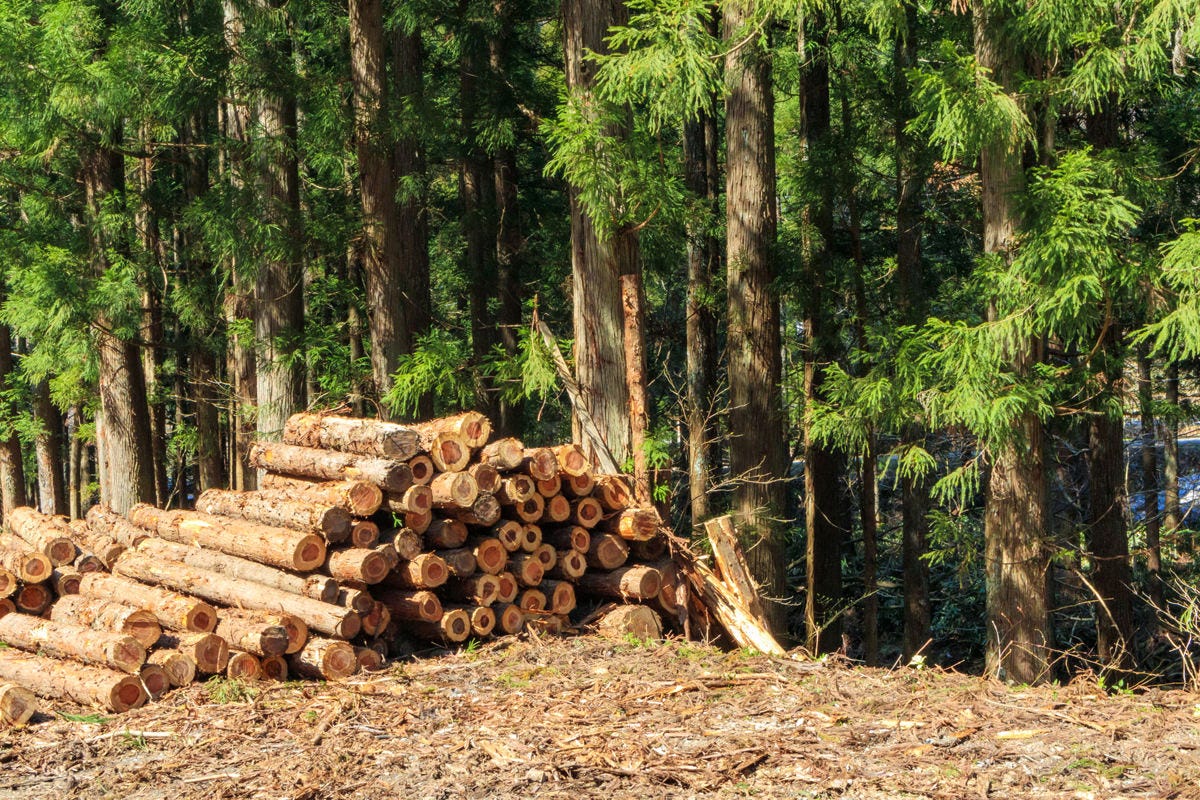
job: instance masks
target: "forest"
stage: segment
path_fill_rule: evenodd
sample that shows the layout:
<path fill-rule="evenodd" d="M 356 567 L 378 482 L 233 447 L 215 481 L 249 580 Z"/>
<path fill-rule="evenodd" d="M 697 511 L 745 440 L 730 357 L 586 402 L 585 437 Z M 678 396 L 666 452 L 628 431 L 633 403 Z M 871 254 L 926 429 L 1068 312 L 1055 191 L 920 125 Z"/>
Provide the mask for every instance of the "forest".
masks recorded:
<path fill-rule="evenodd" d="M 534 444 L 568 440 L 579 426 L 536 324 L 553 331 L 607 448 L 684 538 L 711 516 L 733 513 L 776 633 L 816 654 L 841 651 L 870 665 L 939 663 L 1032 684 L 1091 669 L 1111 684 L 1196 681 L 1200 608 L 1187 493 L 1200 466 L 1190 448 L 1200 342 L 1200 7 L 1190 0 L 951 0 L 456 0 L 0 0 L 0 500 L 5 511 L 26 504 L 76 518 L 100 500 L 123 512 L 139 501 L 186 508 L 208 487 L 255 488 L 249 442 L 277 437 L 294 411 L 332 409 L 403 421 L 476 408 L 503 434 Z"/>

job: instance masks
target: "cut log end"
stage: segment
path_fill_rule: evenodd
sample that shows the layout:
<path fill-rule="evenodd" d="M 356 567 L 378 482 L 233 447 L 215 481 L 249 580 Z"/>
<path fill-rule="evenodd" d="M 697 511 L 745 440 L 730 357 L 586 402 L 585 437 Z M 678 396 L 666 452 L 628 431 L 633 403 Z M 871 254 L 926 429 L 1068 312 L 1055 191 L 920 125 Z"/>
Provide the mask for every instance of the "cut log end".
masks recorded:
<path fill-rule="evenodd" d="M 259 658 L 248 652 L 236 651 L 230 653 L 226 669 L 226 676 L 231 679 L 238 680 L 259 680 L 262 676 L 262 666 Z"/>
<path fill-rule="evenodd" d="M 173 685 L 168 673 L 160 666 L 153 664 L 146 664 L 140 670 L 139 677 L 148 697 L 153 700 L 161 698 Z"/>
<path fill-rule="evenodd" d="M 142 706 L 149 698 L 142 685 L 140 677 L 134 676 L 128 676 L 112 686 L 108 698 L 108 705 L 115 712 L 122 713 Z"/>
<path fill-rule="evenodd" d="M 26 724 L 38 709 L 38 705 L 36 697 L 33 693 L 23 687 L 7 683 L 0 683 L 0 726 L 20 726 Z"/>
<path fill-rule="evenodd" d="M 264 678 L 276 681 L 286 681 L 288 677 L 288 665 L 286 659 L 280 656 L 273 656 L 261 659 L 260 664 Z"/>
<path fill-rule="evenodd" d="M 433 461 L 427 456 L 419 455 L 414 457 L 407 462 L 411 470 L 413 483 L 419 485 L 426 485 L 433 479 L 435 472 Z"/>

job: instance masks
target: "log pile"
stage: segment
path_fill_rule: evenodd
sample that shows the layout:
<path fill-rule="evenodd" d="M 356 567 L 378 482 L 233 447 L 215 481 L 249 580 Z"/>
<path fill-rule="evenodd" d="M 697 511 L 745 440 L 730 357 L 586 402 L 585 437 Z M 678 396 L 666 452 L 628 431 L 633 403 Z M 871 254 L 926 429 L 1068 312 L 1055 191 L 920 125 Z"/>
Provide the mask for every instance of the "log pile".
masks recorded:
<path fill-rule="evenodd" d="M 475 638 L 569 629 L 568 615 L 582 602 L 642 602 L 676 621 L 686 617 L 686 583 L 669 557 L 660 519 L 652 509 L 638 508 L 623 477 L 597 474 L 579 446 L 527 447 L 517 439 L 493 439 L 486 417 L 471 412 L 410 425 L 311 413 L 293 415 L 280 442 L 255 442 L 250 462 L 262 471 L 257 492 L 207 490 L 190 511 L 137 505 L 124 517 L 100 505 L 72 524 L 25 508 L 10 511 L 0 543 L 0 642 L 0 689 L 8 684 L 116 712 L 135 707 L 175 686 L 216 675 L 247 679 L 299 676 L 334 680 L 383 665 L 383 657 L 404 638 L 452 645 Z M 15 708 L 33 705 L 9 689 Z"/>

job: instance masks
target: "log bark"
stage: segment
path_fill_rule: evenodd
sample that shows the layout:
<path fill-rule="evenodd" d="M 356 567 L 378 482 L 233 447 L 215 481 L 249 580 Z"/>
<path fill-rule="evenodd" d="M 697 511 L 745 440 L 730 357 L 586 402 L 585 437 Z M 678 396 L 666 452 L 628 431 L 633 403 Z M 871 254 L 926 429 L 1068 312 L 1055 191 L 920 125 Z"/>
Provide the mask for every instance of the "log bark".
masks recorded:
<path fill-rule="evenodd" d="M 403 461 L 417 455 L 420 449 L 418 432 L 410 427 L 380 420 L 307 413 L 300 413 L 290 416 L 284 429 L 283 440 L 286 444 L 340 451 L 365 456 Z"/>
<path fill-rule="evenodd" d="M 94 555 L 106 568 L 110 568 L 112 562 L 128 547 L 104 533 L 90 528 L 85 521 L 82 525 L 72 524 L 72 536 L 81 551 Z M 141 532 L 143 537 L 145 532 Z"/>
<path fill-rule="evenodd" d="M 160 666 L 148 663 L 143 665 L 139 671 L 138 676 L 150 700 L 156 700 L 162 697 L 172 686 L 171 679 L 165 670 Z"/>
<path fill-rule="evenodd" d="M 95 505 L 87 511 L 86 518 L 87 524 L 90 530 L 108 537 L 127 548 L 135 547 L 150 535 L 145 530 L 133 524 L 123 516 L 119 514 L 106 505 Z"/>
<path fill-rule="evenodd" d="M 592 537 L 586 558 L 589 567 L 602 570 L 613 570 L 625 564 L 629 554 L 628 545 L 618 536 L 608 533 L 602 533 Z"/>
<path fill-rule="evenodd" d="M 434 622 L 420 621 L 412 621 L 405 627 L 409 632 L 420 638 L 432 641 L 453 644 L 461 643 L 470 636 L 472 629 L 470 618 L 467 613 L 460 609 L 453 609 L 445 612 L 439 621 Z"/>
<path fill-rule="evenodd" d="M 412 621 L 416 620 L 433 621 L 440 619 L 443 613 L 443 607 L 437 595 L 427 590 L 408 590 L 385 588 L 375 591 L 379 602 L 385 605 L 394 620 Z"/>
<path fill-rule="evenodd" d="M 526 614 L 516 603 L 499 603 L 492 607 L 496 617 L 496 626 L 505 634 L 514 635 L 524 630 L 526 619 Z"/>
<path fill-rule="evenodd" d="M 331 576 L 339 580 L 347 580 L 360 581 L 369 585 L 379 583 L 389 573 L 389 567 L 385 558 L 373 549 L 359 548 L 351 548 L 331 553 L 325 566 Z"/>
<path fill-rule="evenodd" d="M 180 651 L 171 649 L 157 649 L 148 656 L 148 663 L 160 667 L 166 674 L 172 685 L 177 688 L 191 684 L 195 679 L 197 669 L 194 660 L 189 656 Z"/>
<path fill-rule="evenodd" d="M 433 495 L 433 503 L 436 508 L 471 508 L 478 496 L 478 488 L 474 480 L 467 472 L 441 472 L 434 477 L 429 485 Z"/>
<path fill-rule="evenodd" d="M 129 517 L 132 522 L 170 541 L 201 546 L 268 565 L 299 571 L 313 570 L 325 561 L 326 543 L 318 536 L 288 529 L 232 520 L 192 511 L 164 511 L 145 504 L 138 504 L 130 510 Z"/>
<path fill-rule="evenodd" d="M 360 628 L 360 620 L 355 612 L 335 605 L 277 590 L 246 580 L 228 576 L 176 562 L 162 561 L 147 557 L 139 553 L 127 552 L 115 565 L 116 573 L 146 582 L 188 592 L 224 606 L 233 606 L 266 612 L 291 614 L 313 629 L 330 636 L 348 639 L 357 634 Z"/>
<path fill-rule="evenodd" d="M 285 528 L 320 535 L 330 543 L 343 542 L 349 535 L 352 519 L 350 513 L 344 508 L 334 505 L 318 505 L 302 500 L 290 500 L 275 496 L 265 496 L 258 492 L 241 492 L 213 489 L 209 489 L 201 494 L 196 503 L 196 510 L 207 514 L 238 518 L 269 526 Z"/>
<path fill-rule="evenodd" d="M 327 481 L 367 481 L 386 491 L 401 493 L 413 484 L 413 470 L 409 465 L 401 461 L 271 442 L 260 441 L 253 444 L 250 451 L 250 463 L 255 467 L 278 473 Z"/>
<path fill-rule="evenodd" d="M 232 680 L 255 681 L 261 679 L 263 674 L 261 662 L 256 655 L 245 651 L 231 651 L 229 657 L 225 671 L 226 677 Z"/>
<path fill-rule="evenodd" d="M 26 688 L 9 683 L 0 683 L 0 726 L 8 727 L 24 725 L 38 709 L 38 705 L 35 695 Z"/>
<path fill-rule="evenodd" d="M 592 536 L 588 530 L 580 526 L 570 526 L 566 527 L 555 528 L 543 533 L 543 542 L 551 544 L 558 550 L 573 549 L 585 554 L 589 550 Z"/>
<path fill-rule="evenodd" d="M 226 641 L 231 648 L 262 656 L 270 656 L 281 655 L 287 652 L 290 642 L 287 629 L 260 617 L 224 611 L 221 615 L 215 633 Z"/>
<path fill-rule="evenodd" d="M 588 564 L 584 554 L 576 550 L 569 549 L 556 551 L 557 559 L 555 566 L 545 572 L 546 577 L 556 579 L 574 581 L 586 572 Z"/>
<path fill-rule="evenodd" d="M 177 562 L 201 569 L 249 581 L 282 591 L 326 602 L 333 602 L 336 598 L 338 587 L 334 580 L 322 575 L 297 575 L 246 559 L 216 551 L 158 539 L 147 539 L 138 546 L 135 551 L 151 558 Z"/>
<path fill-rule="evenodd" d="M 741 549 L 732 520 L 728 515 L 705 522 L 705 530 L 712 549 L 716 570 L 732 593 L 739 601 L 743 607 L 765 627 L 769 627 L 756 586 Z"/>
<path fill-rule="evenodd" d="M 502 479 L 499 470 L 491 464 L 478 462 L 469 465 L 466 470 L 476 482 L 478 488 L 481 493 L 490 495 L 498 491 Z"/>
<path fill-rule="evenodd" d="M 560 494 L 546 497 L 545 505 L 541 521 L 551 525 L 567 522 L 574 512 L 570 502 L 566 497 Z"/>
<path fill-rule="evenodd" d="M 500 588 L 500 580 L 498 576 L 484 573 L 461 579 L 450 577 L 440 592 L 449 598 L 461 602 L 485 606 L 489 606 L 498 599 Z"/>
<path fill-rule="evenodd" d="M 387 493 L 384 498 L 384 504 L 387 509 L 395 513 L 426 513 L 431 511 L 433 507 L 433 493 L 428 485 L 414 485 L 402 493 Z"/>
<path fill-rule="evenodd" d="M 109 711 L 121 713 L 141 706 L 146 702 L 147 696 L 138 678 L 112 669 L 82 664 L 21 652 L 13 648 L 0 649 L 0 679 L 22 686 L 40 696 L 67 700 L 86 706 L 99 706 Z"/>
<path fill-rule="evenodd" d="M 110 668 L 133 674 L 137 673 L 146 659 L 146 650 L 139 641 L 125 634 L 93 629 L 73 623 L 42 619 L 15 612 L 0 619 L 0 639 L 9 645 L 23 650 Z"/>
<path fill-rule="evenodd" d="M 408 562 L 402 562 L 387 580 L 389 584 L 402 588 L 415 589 L 432 589 L 443 585 L 449 577 L 449 571 L 445 562 L 432 553 L 425 553 Z"/>
<path fill-rule="evenodd" d="M 217 625 L 217 611 L 208 603 L 155 586 L 149 586 L 124 577 L 102 573 L 89 573 L 84 575 L 80 583 L 80 595 L 106 601 L 119 597 L 122 602 L 150 611 L 163 628 L 176 631 L 211 632 Z"/>
<path fill-rule="evenodd" d="M 535 480 L 550 480 L 558 474 L 559 466 L 554 451 L 549 448 L 527 448 L 524 453 L 524 457 L 518 469 Z"/>
<path fill-rule="evenodd" d="M 462 578 L 468 577 L 476 572 L 476 560 L 472 550 L 465 548 L 442 549 L 433 552 L 446 563 L 451 576 Z"/>
<path fill-rule="evenodd" d="M 429 435 L 446 432 L 461 436 L 469 448 L 476 449 L 483 448 L 491 434 L 492 428 L 490 420 L 483 414 L 473 411 L 468 411 L 455 415 L 422 422 L 413 423 L 413 428 L 425 435 Z"/>
<path fill-rule="evenodd" d="M 443 549 L 451 549 L 461 547 L 466 541 L 468 537 L 468 527 L 458 520 L 448 519 L 435 519 L 424 534 L 424 541 L 428 547 Z"/>
<path fill-rule="evenodd" d="M 19 507 L 6 510 L 5 517 L 6 527 L 17 537 L 27 543 L 30 549 L 46 555 L 55 567 L 71 563 L 78 552 L 73 540 L 73 533 L 66 519 L 41 513 L 30 507 Z"/>
<path fill-rule="evenodd" d="M 24 542 L 13 537 L 0 534 L 0 566 L 14 575 L 23 583 L 36 583 L 49 580 L 52 574 L 53 566 L 49 558 L 40 553 L 29 550 Z"/>
<path fill-rule="evenodd" d="M 207 674 L 219 674 L 225 671 L 229 656 L 228 643 L 220 636 L 210 633 L 189 633 L 165 632 L 159 642 L 160 647 L 181 652 L 187 656 L 195 663 L 197 671 Z"/>
<path fill-rule="evenodd" d="M 564 615 L 568 614 L 575 609 L 576 605 L 575 585 L 571 582 L 562 580 L 544 580 L 538 588 L 547 597 L 547 607 L 552 613 Z"/>
<path fill-rule="evenodd" d="M 52 571 L 52 577 L 50 583 L 53 587 L 56 594 L 60 597 L 78 594 L 78 589 L 81 578 L 81 573 L 73 568 L 59 568 Z M 94 572 L 99 570 L 88 570 Z"/>
<path fill-rule="evenodd" d="M 467 524 L 482 527 L 489 527 L 495 524 L 501 519 L 502 509 L 499 503 L 493 495 L 480 493 L 470 508 L 456 508 L 444 509 L 443 512 Z"/>
<path fill-rule="evenodd" d="M 661 576 L 657 570 L 647 565 L 631 565 L 608 571 L 591 571 L 580 577 L 577 582 L 580 591 L 604 597 L 610 597 L 625 600 L 629 599 L 648 600 L 656 597 L 661 587 Z"/>
<path fill-rule="evenodd" d="M 336 481 L 324 482 L 269 473 L 263 476 L 261 494 L 266 498 L 286 500 L 295 499 L 316 504 L 341 507 L 355 516 L 368 517 L 378 511 L 384 500 L 383 491 L 377 486 L 366 481 Z"/>
<path fill-rule="evenodd" d="M 653 509 L 645 508 L 632 508 L 625 510 L 614 516 L 606 518 L 600 526 L 605 530 L 616 533 L 625 539 L 632 541 L 643 541 L 651 539 L 658 533 L 659 525 L 659 517 Z"/>
<path fill-rule="evenodd" d="M 640 605 L 625 605 L 616 607 L 602 616 L 596 624 L 597 632 L 604 637 L 623 639 L 631 635 L 643 640 L 655 640 L 663 638 L 662 624 L 658 614 L 648 607 Z"/>
<path fill-rule="evenodd" d="M 519 467 L 524 458 L 524 444 L 518 439 L 509 437 L 494 441 L 486 445 L 479 454 L 479 461 L 492 466 L 501 471 L 513 470 Z"/>
<path fill-rule="evenodd" d="M 474 557 L 477 569 L 482 572 L 493 575 L 498 574 L 505 569 L 508 561 L 508 551 L 499 540 L 493 537 L 472 537 L 467 540 L 467 545 Z"/>
<path fill-rule="evenodd" d="M 510 558 L 509 569 L 521 586 L 534 587 L 540 584 L 544 576 L 544 568 L 541 561 L 533 554 L 520 553 L 514 555 Z"/>
<path fill-rule="evenodd" d="M 398 553 L 393 543 L 389 542 L 378 544 L 372 549 L 383 558 L 388 573 L 397 566 L 402 559 Z M 403 560 L 410 560 L 412 557 L 408 557 Z"/>
<path fill-rule="evenodd" d="M 335 681 L 348 678 L 358 670 L 358 662 L 353 646 L 343 641 L 314 637 L 305 646 L 302 650 L 289 658 L 289 671 L 305 677 Z"/>

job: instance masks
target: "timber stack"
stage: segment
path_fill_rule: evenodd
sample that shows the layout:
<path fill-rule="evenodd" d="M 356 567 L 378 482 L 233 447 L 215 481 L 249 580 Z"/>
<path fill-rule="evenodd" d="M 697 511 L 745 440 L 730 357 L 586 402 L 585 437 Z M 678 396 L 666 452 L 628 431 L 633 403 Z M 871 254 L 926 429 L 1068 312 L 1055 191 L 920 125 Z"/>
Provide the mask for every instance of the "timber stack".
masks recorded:
<path fill-rule="evenodd" d="M 99 505 L 74 522 L 21 507 L 8 512 L 0 539 L 0 639 L 10 647 L 0 649 L 0 724 L 21 723 L 34 711 L 36 694 L 121 712 L 176 687 L 217 674 L 243 679 L 306 677 L 336 681 L 363 669 L 379 669 L 406 639 L 447 645 L 523 631 L 560 632 L 571 628 L 570 614 L 582 602 L 645 603 L 672 620 L 683 620 L 681 582 L 655 510 L 638 507 L 623 476 L 597 474 L 579 446 L 527 447 L 515 438 L 493 439 L 486 416 L 471 412 L 409 425 L 317 413 L 298 413 L 289 419 L 280 442 L 256 441 L 249 456 L 261 475 L 257 491 L 206 490 L 189 510 L 136 505 L 124 516 Z"/>

